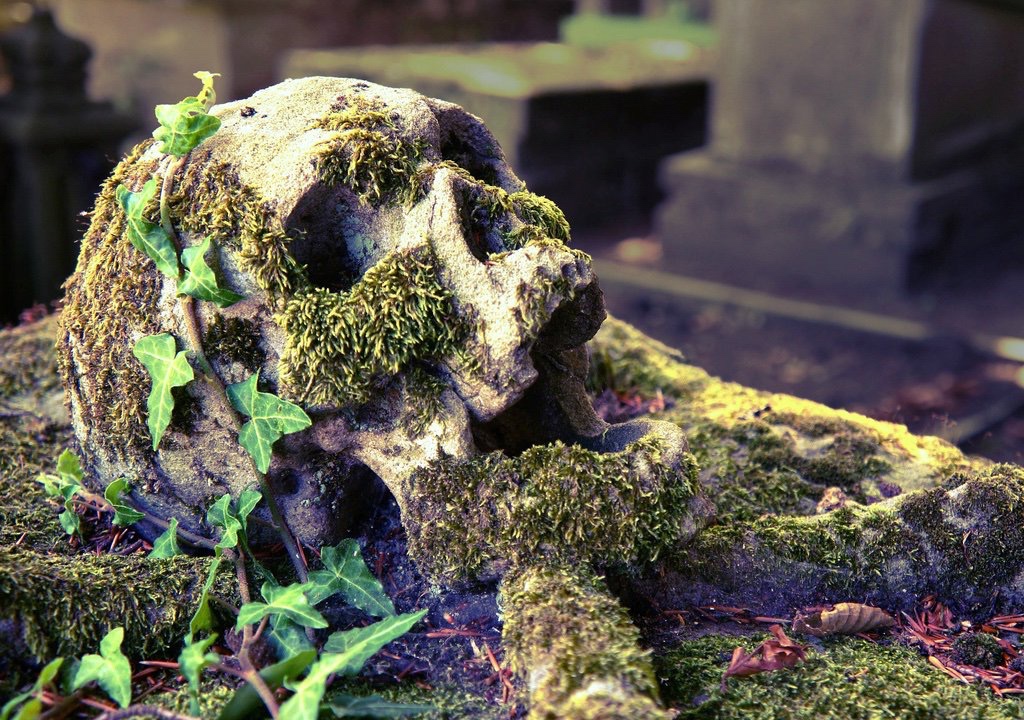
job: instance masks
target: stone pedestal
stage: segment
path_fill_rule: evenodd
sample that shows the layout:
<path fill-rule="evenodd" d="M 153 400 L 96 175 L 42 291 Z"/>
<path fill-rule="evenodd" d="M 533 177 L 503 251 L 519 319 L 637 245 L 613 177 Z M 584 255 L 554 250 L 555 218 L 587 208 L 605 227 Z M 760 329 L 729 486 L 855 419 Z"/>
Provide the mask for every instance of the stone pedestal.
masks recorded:
<path fill-rule="evenodd" d="M 657 167 L 666 156 L 704 143 L 706 135 L 707 79 L 711 62 L 706 51 L 680 40 L 591 48 L 551 43 L 498 43 L 405 47 L 387 47 L 291 52 L 283 67 L 283 77 L 322 75 L 357 77 L 392 86 L 409 86 L 425 94 L 454 102 L 482 118 L 499 142 L 508 161 L 533 191 L 552 198 L 563 210 L 574 228 L 647 219 L 658 198 Z"/>
<path fill-rule="evenodd" d="M 1024 223 L 1024 131 L 1024 14 L 1011 3 L 970 0 L 721 0 L 717 6 L 721 44 L 715 75 L 711 144 L 705 149 L 673 158 L 663 166 L 663 185 L 670 196 L 659 209 L 655 227 L 665 244 L 667 264 L 677 272 L 764 290 L 875 309 L 899 309 L 909 291 L 962 278 L 978 260 L 1013 260 Z"/>

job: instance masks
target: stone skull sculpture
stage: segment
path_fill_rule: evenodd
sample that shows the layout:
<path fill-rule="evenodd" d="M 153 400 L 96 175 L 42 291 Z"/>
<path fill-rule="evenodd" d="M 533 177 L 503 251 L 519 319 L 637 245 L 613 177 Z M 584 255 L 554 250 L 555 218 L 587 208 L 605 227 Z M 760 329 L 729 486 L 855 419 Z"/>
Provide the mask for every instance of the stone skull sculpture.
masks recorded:
<path fill-rule="evenodd" d="M 87 468 L 100 485 L 128 477 L 137 506 L 201 533 L 204 509 L 224 491 L 235 495 L 255 483 L 232 417 L 203 382 L 178 390 L 172 422 L 156 451 L 146 430 L 146 399 L 151 381 L 131 349 L 140 336 L 168 332 L 185 348 L 189 329 L 174 287 L 125 237 L 126 218 L 114 195 L 118 184 L 135 191 L 152 175 L 171 192 L 171 220 L 185 248 L 212 239 L 208 259 L 227 287 L 246 298 L 227 308 L 199 302 L 198 323 L 202 348 L 223 383 L 237 383 L 257 372 L 260 386 L 302 406 L 314 420 L 311 428 L 278 441 L 267 478 L 293 531 L 305 544 L 324 545 L 343 535 L 360 498 L 379 477 L 398 501 L 418 562 L 437 577 L 494 576 L 515 552 L 545 552 L 598 524 L 609 530 L 589 539 L 586 558 L 657 554 L 659 546 L 689 538 L 704 514 L 682 433 L 670 424 L 639 421 L 611 427 L 596 417 L 583 387 L 588 363 L 585 346 L 605 317 L 602 296 L 586 255 L 568 248 L 568 223 L 554 204 L 525 190 L 482 122 L 452 104 L 355 80 L 312 78 L 289 81 L 212 110 L 223 127 L 176 166 L 151 143 L 140 145 L 119 165 L 98 198 L 76 271 L 68 283 L 59 353 L 71 414 Z M 593 512 L 572 509 L 584 492 L 600 496 Z M 472 557 L 435 552 L 438 545 L 477 548 Z M 453 514 L 484 518 L 479 522 L 444 523 Z M 568 480 L 550 467 L 569 467 Z M 522 543 L 523 527 L 538 530 Z"/>

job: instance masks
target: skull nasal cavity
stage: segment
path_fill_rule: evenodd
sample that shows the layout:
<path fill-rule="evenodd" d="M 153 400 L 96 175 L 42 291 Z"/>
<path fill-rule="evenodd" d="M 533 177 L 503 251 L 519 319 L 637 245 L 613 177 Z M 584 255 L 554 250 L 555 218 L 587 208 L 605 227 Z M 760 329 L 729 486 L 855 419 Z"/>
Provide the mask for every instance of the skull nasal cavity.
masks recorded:
<path fill-rule="evenodd" d="M 291 240 L 289 250 L 297 262 L 306 268 L 307 275 L 312 285 L 336 291 L 344 291 L 350 289 L 360 275 L 358 262 L 352 254 L 348 229 L 351 225 L 354 212 L 350 205 L 351 199 L 345 197 L 334 188 L 317 186 L 299 200 L 286 222 Z"/>

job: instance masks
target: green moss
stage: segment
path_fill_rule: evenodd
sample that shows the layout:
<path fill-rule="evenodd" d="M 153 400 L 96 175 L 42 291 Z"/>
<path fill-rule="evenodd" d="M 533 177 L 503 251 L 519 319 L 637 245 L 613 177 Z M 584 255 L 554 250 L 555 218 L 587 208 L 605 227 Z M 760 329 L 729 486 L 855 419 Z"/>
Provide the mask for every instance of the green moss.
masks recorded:
<path fill-rule="evenodd" d="M 466 461 L 443 459 L 417 472 L 409 482 L 409 499 L 403 511 L 409 536 L 409 552 L 424 571 L 436 577 L 457 581 L 493 570 L 491 566 L 532 562 L 544 558 L 566 562 L 591 561 L 600 565 L 617 565 L 654 560 L 663 549 L 681 541 L 689 503 L 697 493 L 696 467 L 689 455 L 682 474 L 668 469 L 661 462 L 661 450 L 656 442 L 644 439 L 630 444 L 622 452 L 600 453 L 560 442 L 530 448 L 514 459 L 496 452 Z"/>
<path fill-rule="evenodd" d="M 639 648 L 639 633 L 623 607 L 612 597 L 603 581 L 583 566 L 534 567 L 507 575 L 501 588 L 504 611 L 503 645 L 513 668 L 529 676 L 530 696 L 530 718 L 538 720 L 616 718 L 659 719 L 668 717 L 655 702 L 657 691 L 648 652 Z"/>
<path fill-rule="evenodd" d="M 78 388 L 82 421 L 92 429 L 94 439 L 116 458 L 145 451 L 150 445 L 144 410 L 150 380 L 144 368 L 131 354 L 135 337 L 158 332 L 158 321 L 155 310 L 162 285 L 162 277 L 151 260 L 132 246 L 126 234 L 124 214 L 116 200 L 115 189 L 123 183 L 136 192 L 153 173 L 155 161 L 139 162 L 152 141 L 146 141 L 133 149 L 118 165 L 100 190 L 82 246 L 76 271 L 67 281 L 64 308 L 61 314 L 58 357 L 62 379 L 66 387 Z M 81 384 L 72 373 L 72 351 L 78 375 L 83 377 Z"/>
<path fill-rule="evenodd" d="M 172 219 L 183 232 L 212 237 L 215 246 L 234 250 L 240 268 L 252 276 L 258 286 L 278 301 L 309 285 L 304 271 L 288 250 L 292 239 L 266 202 L 256 191 L 242 183 L 229 164 L 211 162 L 208 148 L 201 146 L 190 154 L 188 162 L 175 183 L 170 202 Z"/>
<path fill-rule="evenodd" d="M 1020 522 L 1020 508 L 1024 492 L 1024 470 L 1011 466 L 999 466 L 973 476 L 953 490 L 917 491 L 885 504 L 868 507 L 853 506 L 815 517 L 768 516 L 707 529 L 683 550 L 679 563 L 695 576 L 727 588 L 774 587 L 774 601 L 782 603 L 819 602 L 825 597 L 872 595 L 880 603 L 899 607 L 929 593 L 956 600 L 968 610 L 994 592 L 1020 593 L 1015 580 L 1024 569 L 1024 526 Z"/>
<path fill-rule="evenodd" d="M 95 652 L 101 638 L 112 627 L 123 625 L 126 629 L 125 653 L 137 658 L 175 647 L 188 630 L 189 619 L 194 612 L 211 559 L 179 556 L 165 560 L 150 560 L 140 554 L 126 556 L 89 554 L 74 556 L 46 555 L 22 548 L 9 548 L 0 553 L 0 616 L 17 619 L 29 651 L 39 659 Z M 230 570 L 226 566 L 217 591 L 231 596 L 230 589 L 234 583 Z"/>
<path fill-rule="evenodd" d="M 19 547 L 46 550 L 67 545 L 64 534 L 56 520 L 58 510 L 48 502 L 41 485 L 33 481 L 38 474 L 52 472 L 61 451 L 72 444 L 72 435 L 69 428 L 56 426 L 29 416 L 0 418 L 0 554 L 17 543 Z"/>
<path fill-rule="evenodd" d="M 237 318 L 225 318 L 220 314 L 209 324 L 203 339 L 205 354 L 212 359 L 238 363 L 250 371 L 255 371 L 262 366 L 266 359 L 266 353 L 262 346 L 262 335 L 258 326 L 253 321 Z"/>
<path fill-rule="evenodd" d="M 347 105 L 323 118 L 313 126 L 332 131 L 332 135 L 320 143 L 316 163 L 317 174 L 323 182 L 330 184 L 340 183 L 350 187 L 363 202 L 414 201 L 420 195 L 420 183 L 416 182 L 418 166 L 423 159 L 424 143 L 418 139 L 411 141 L 404 138 L 391 115 L 381 104 L 357 96 L 347 99 Z"/>
<path fill-rule="evenodd" d="M 57 372 L 54 345 L 56 316 L 52 315 L 33 325 L 14 329 L 0 334 L 0 356 L 5 360 L 0 366 L 0 400 L 26 393 L 38 398 L 60 387 L 60 378 Z"/>
<path fill-rule="evenodd" d="M 514 212 L 525 225 L 539 228 L 545 236 L 568 244 L 570 240 L 570 226 L 563 213 L 554 202 L 547 198 L 528 191 L 518 191 L 510 194 L 508 198 Z"/>
<path fill-rule="evenodd" d="M 277 319 L 287 336 L 280 362 L 282 392 L 289 398 L 312 404 L 356 405 L 367 401 L 374 388 L 401 371 L 409 369 L 414 361 L 440 360 L 457 352 L 466 330 L 455 312 L 450 291 L 438 282 L 431 253 L 426 249 L 391 253 L 375 265 L 346 293 L 320 288 L 298 293 L 290 299 Z"/>
<path fill-rule="evenodd" d="M 953 640 L 951 657 L 955 662 L 987 669 L 991 669 L 1003 664 L 1003 650 L 995 636 L 982 632 L 970 632 L 959 635 Z"/>
<path fill-rule="evenodd" d="M 882 646 L 852 638 L 825 641 L 823 650 L 811 649 L 806 661 L 793 668 L 742 678 L 730 678 L 725 694 L 718 687 L 733 647 L 742 645 L 751 650 L 761 638 L 744 640 L 726 636 L 710 636 L 682 643 L 679 647 L 654 659 L 666 701 L 679 711 L 679 720 L 746 720 L 753 717 L 769 720 L 874 720 L 882 718 L 914 718 L 918 720 L 972 720 L 983 717 L 998 720 L 1024 717 L 1024 704 L 1016 699 L 998 700 L 987 687 L 960 683 L 929 666 L 917 652 L 902 646 Z"/>

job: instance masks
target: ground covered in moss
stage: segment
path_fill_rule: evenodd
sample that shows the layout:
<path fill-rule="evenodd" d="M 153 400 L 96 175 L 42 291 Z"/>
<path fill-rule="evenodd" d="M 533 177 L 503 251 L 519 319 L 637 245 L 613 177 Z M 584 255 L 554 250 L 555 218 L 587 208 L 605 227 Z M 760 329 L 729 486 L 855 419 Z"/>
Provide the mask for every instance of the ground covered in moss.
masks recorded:
<path fill-rule="evenodd" d="M 858 520 L 877 516 L 876 503 L 906 495 L 902 503 L 913 516 L 913 492 L 943 493 L 956 477 L 1001 477 L 993 492 L 1018 481 L 1018 470 L 965 457 L 941 441 L 913 437 L 900 428 L 784 396 L 764 394 L 718 381 L 622 324 L 610 321 L 593 344 L 592 392 L 621 416 L 649 414 L 672 420 L 686 430 L 710 499 L 719 509 L 716 525 L 697 542 L 732 541 L 760 523 L 821 523 L 820 504 L 831 494 L 841 512 L 827 516 L 841 538 Z M 154 562 L 145 558 L 145 544 L 136 536 L 114 532 L 100 517 L 87 517 L 87 541 L 71 543 L 57 524 L 57 512 L 33 478 L 52 469 L 60 451 L 74 442 L 53 395 L 59 393 L 52 351 L 53 319 L 0 333 L 0 559 L 0 699 L 33 680 L 36 664 L 58 654 L 79 656 L 92 651 L 109 626 L 126 625 L 138 692 L 149 692 L 147 700 L 181 711 L 188 709 L 181 682 L 173 671 L 147 669 L 140 660 L 175 658 L 209 559 L 201 556 Z M 790 637 L 809 646 L 806 660 L 791 667 L 720 683 L 735 646 L 756 647 L 770 618 L 758 618 L 761 608 L 661 605 L 633 587 L 629 572 L 608 578 L 608 586 L 625 601 L 652 656 L 660 699 L 680 718 L 1024 718 L 1024 700 L 1010 692 L 1000 699 L 981 675 L 953 661 L 953 644 L 974 628 L 999 640 L 998 649 L 988 648 L 992 676 L 1011 680 L 1024 623 L 1004 619 L 1002 625 L 962 626 L 966 611 L 926 641 L 906 628 L 913 611 L 901 616 L 902 628 L 867 639 Z M 494 587 L 443 589 L 429 585 L 409 560 L 396 507 L 386 504 L 361 529 L 361 544 L 368 563 L 401 611 L 429 607 L 426 623 L 388 647 L 355 680 L 335 685 L 332 693 L 379 694 L 395 701 L 430 705 L 426 718 L 513 718 L 526 716 L 527 688 L 510 672 L 501 638 L 501 620 Z M 1006 557 L 1023 552 L 1021 538 L 1006 533 L 1002 552 L 993 545 L 978 553 L 993 560 L 978 571 L 996 579 Z M 204 686 L 203 716 L 214 717 L 233 689 L 222 681 Z M 932 522 L 924 515 L 909 517 L 913 527 L 941 527 L 961 517 L 953 513 Z M 329 617 L 340 626 L 361 621 L 339 607 Z M 941 668 L 962 669 L 968 684 Z"/>

